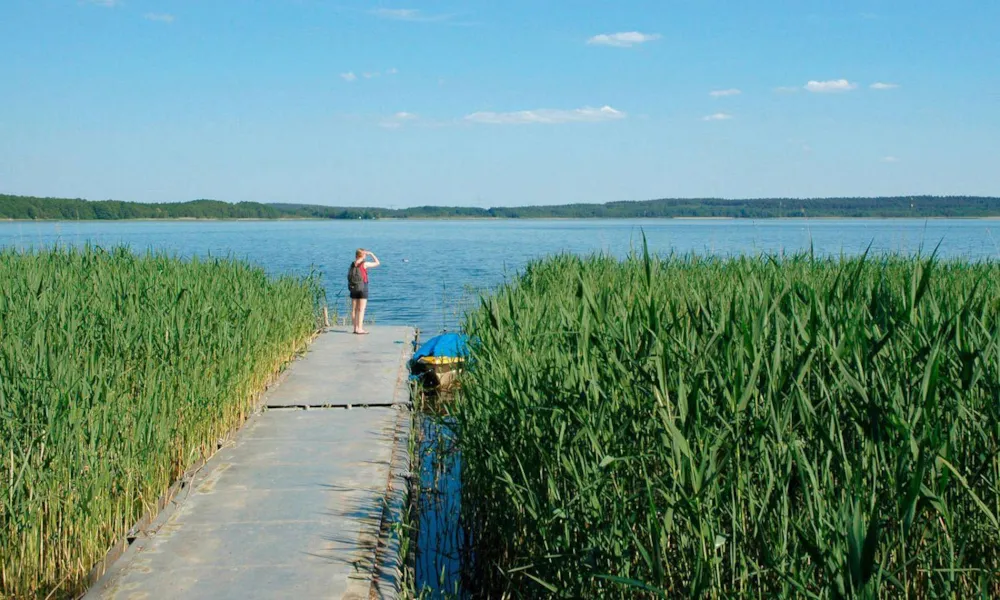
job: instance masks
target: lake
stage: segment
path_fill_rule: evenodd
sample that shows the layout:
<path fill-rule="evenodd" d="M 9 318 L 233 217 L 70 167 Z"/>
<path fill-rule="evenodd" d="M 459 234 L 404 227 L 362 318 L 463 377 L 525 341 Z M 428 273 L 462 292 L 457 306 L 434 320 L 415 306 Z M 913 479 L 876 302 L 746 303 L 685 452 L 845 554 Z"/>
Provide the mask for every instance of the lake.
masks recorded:
<path fill-rule="evenodd" d="M 312 268 L 322 273 L 330 305 L 346 315 L 346 272 L 356 247 L 374 250 L 384 265 L 372 272 L 369 316 L 377 323 L 415 325 L 427 334 L 457 327 L 463 307 L 475 301 L 475 291 L 492 287 L 519 271 L 528 260 L 560 252 L 586 253 L 601 252 L 621 256 L 640 246 L 644 232 L 652 251 L 722 255 L 812 251 L 824 255 L 860 255 L 870 244 L 873 252 L 929 253 L 940 243 L 939 255 L 975 259 L 1000 259 L 1000 219 L 862 219 L 764 220 L 666 219 L 662 220 L 426 220 L 330 221 L 152 221 L 0 222 L 0 247 L 33 248 L 66 245 L 128 246 L 137 251 L 153 250 L 186 256 L 229 256 L 248 259 L 272 272 L 309 273 Z"/>

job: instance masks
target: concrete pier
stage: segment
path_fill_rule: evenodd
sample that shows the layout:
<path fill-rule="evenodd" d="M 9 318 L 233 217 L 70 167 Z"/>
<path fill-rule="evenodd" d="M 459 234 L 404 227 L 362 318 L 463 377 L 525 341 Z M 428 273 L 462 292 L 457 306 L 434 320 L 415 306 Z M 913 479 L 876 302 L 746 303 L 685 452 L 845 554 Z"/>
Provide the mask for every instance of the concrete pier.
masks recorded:
<path fill-rule="evenodd" d="M 369 335 L 357 336 L 345 331 L 331 331 L 318 336 L 305 356 L 293 363 L 282 381 L 264 396 L 265 411 L 251 419 L 230 445 L 220 450 L 192 479 L 188 485 L 87 594 L 87 599 L 314 598 L 360 599 L 397 597 L 401 562 L 397 524 L 401 517 L 409 468 L 408 443 L 411 425 L 405 363 L 411 353 L 414 330 L 403 327 L 373 327 Z"/>

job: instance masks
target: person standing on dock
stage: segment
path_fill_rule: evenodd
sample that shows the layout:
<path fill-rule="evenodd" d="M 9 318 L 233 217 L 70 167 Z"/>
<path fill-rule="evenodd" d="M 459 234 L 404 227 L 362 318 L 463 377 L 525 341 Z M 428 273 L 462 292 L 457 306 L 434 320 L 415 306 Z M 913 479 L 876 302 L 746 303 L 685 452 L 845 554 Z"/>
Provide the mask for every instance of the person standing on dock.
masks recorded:
<path fill-rule="evenodd" d="M 368 334 L 363 328 L 364 317 L 369 293 L 369 286 L 368 269 L 380 266 L 380 261 L 372 252 L 359 248 L 356 252 L 355 259 L 350 266 L 348 274 L 348 284 L 352 305 L 353 334 Z M 372 261 L 366 261 L 366 257 L 370 257 Z"/>

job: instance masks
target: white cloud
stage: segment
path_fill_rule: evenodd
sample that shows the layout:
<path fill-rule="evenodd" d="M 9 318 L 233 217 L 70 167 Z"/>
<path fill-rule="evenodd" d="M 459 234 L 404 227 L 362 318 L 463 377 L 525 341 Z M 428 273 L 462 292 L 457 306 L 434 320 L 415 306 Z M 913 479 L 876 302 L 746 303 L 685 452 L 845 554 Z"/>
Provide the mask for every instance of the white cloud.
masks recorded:
<path fill-rule="evenodd" d="M 507 112 L 477 112 L 464 117 L 465 121 L 476 123 L 495 124 L 554 124 L 574 122 L 593 122 L 619 120 L 626 118 L 627 114 L 608 106 L 598 108 L 587 107 L 569 110 L 555 109 L 542 109 Z"/>
<path fill-rule="evenodd" d="M 147 20 L 165 23 L 170 24 L 175 21 L 175 17 L 171 14 L 159 13 L 146 13 L 143 17 Z"/>
<path fill-rule="evenodd" d="M 85 0 L 86 3 L 104 7 L 109 8 L 117 7 L 122 5 L 122 0 Z"/>
<path fill-rule="evenodd" d="M 395 129 L 404 125 L 405 123 L 414 121 L 418 119 L 418 115 L 408 112 L 402 111 L 396 113 L 390 117 L 382 120 L 379 124 L 380 127 L 391 129 Z"/>
<path fill-rule="evenodd" d="M 340 74 L 340 77 L 346 81 L 351 82 L 358 80 L 359 77 L 365 79 L 373 79 L 381 77 L 383 75 L 390 76 L 398 74 L 398 70 L 395 68 L 390 68 L 384 72 L 376 71 L 356 73 L 352 71 Z"/>
<path fill-rule="evenodd" d="M 446 21 L 453 16 L 447 14 L 427 15 L 418 9 L 401 9 L 379 8 L 370 11 L 374 16 L 385 19 L 391 20 L 415 22 L 429 22 Z"/>
<path fill-rule="evenodd" d="M 741 90 L 733 88 L 730 89 L 716 90 L 710 92 L 709 95 L 713 97 L 721 97 L 734 96 L 742 94 Z"/>
<path fill-rule="evenodd" d="M 732 114 L 724 113 L 719 112 L 721 113 L 716 113 L 703 117 L 702 120 L 707 121 L 719 121 L 730 120 L 734 118 Z"/>
<path fill-rule="evenodd" d="M 396 20 L 413 20 L 420 17 L 420 11 L 416 9 L 398 9 L 378 8 L 370 12 L 375 15 L 384 18 Z"/>
<path fill-rule="evenodd" d="M 899 158 L 889 155 L 891 156 L 886 156 L 881 159 L 881 162 L 888 163 L 895 163 L 899 162 Z"/>
<path fill-rule="evenodd" d="M 851 91 L 857 88 L 857 84 L 844 79 L 839 80 L 817 81 L 809 81 L 804 87 L 807 91 L 815 93 L 831 93 Z"/>
<path fill-rule="evenodd" d="M 592 37 L 587 40 L 587 44 L 594 45 L 600 45 L 616 47 L 630 47 L 635 45 L 657 40 L 662 37 L 658 34 L 646 34 L 634 31 L 632 32 L 622 32 L 610 34 L 600 34 Z"/>
<path fill-rule="evenodd" d="M 874 90 L 881 90 L 879 91 L 896 89 L 900 87 L 898 84 L 892 83 L 877 82 L 870 85 L 870 88 Z"/>

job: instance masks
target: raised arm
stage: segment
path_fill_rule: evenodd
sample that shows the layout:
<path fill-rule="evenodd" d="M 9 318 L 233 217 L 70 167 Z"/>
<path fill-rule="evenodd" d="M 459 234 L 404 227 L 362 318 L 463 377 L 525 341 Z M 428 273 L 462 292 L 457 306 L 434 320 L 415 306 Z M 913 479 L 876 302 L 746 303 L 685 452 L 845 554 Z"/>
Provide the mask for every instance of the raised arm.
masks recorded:
<path fill-rule="evenodd" d="M 378 258 L 371 252 L 367 252 L 367 255 L 373 259 L 373 261 L 365 261 L 365 268 L 371 268 L 379 266 L 380 262 Z"/>

